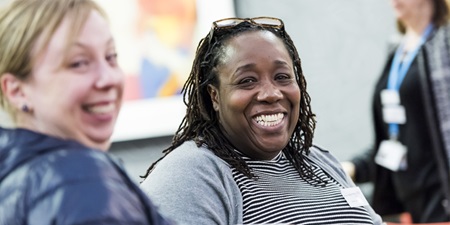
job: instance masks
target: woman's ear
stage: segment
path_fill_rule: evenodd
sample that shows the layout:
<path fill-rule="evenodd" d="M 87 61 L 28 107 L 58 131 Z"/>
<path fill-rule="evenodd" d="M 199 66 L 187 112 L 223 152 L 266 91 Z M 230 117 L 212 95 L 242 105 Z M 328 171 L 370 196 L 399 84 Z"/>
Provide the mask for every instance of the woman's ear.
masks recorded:
<path fill-rule="evenodd" d="M 215 111 L 219 111 L 219 100 L 218 102 L 219 94 L 218 89 L 214 86 L 210 84 L 209 83 L 207 89 L 210 96 L 213 107 Z"/>
<path fill-rule="evenodd" d="M 9 101 L 10 106 L 20 110 L 26 107 L 28 111 L 30 106 L 28 104 L 25 93 L 23 89 L 23 81 L 22 81 L 12 74 L 10 73 L 5 73 L 0 76 L 0 87 L 4 96 L 4 98 L 8 103 Z"/>

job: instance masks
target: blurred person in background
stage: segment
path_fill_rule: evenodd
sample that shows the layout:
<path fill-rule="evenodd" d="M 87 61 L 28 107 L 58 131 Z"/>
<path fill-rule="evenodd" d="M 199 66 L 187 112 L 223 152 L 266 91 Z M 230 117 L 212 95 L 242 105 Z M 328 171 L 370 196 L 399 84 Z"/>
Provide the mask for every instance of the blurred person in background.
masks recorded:
<path fill-rule="evenodd" d="M 381 224 L 381 219 L 373 210 L 330 152 L 313 146 L 313 135 L 316 122 L 312 111 L 298 52 L 280 19 L 268 17 L 251 18 L 228 18 L 214 22 L 209 34 L 200 41 L 189 77 L 184 86 L 183 91 L 187 112 L 171 144 L 165 151 L 165 155 L 150 167 L 141 186 L 165 215 L 182 224 L 210 225 L 217 224 L 303 224 L 312 222 L 316 224 Z"/>
<path fill-rule="evenodd" d="M 123 73 L 117 63 L 117 55 L 114 42 L 104 11 L 91 0 L 14 0 L 0 12 L 0 103 L 13 119 L 15 127 L 10 129 L 0 128 L 0 225 L 52 224 L 169 224 L 158 213 L 147 197 L 127 175 L 121 166 L 105 152 L 110 147 L 110 140 L 121 105 L 123 86 Z"/>
<path fill-rule="evenodd" d="M 413 222 L 437 222 L 450 221 L 450 110 L 450 28 L 448 24 L 449 12 L 449 4 L 444 0 L 391 0 L 390 2 L 397 18 L 398 30 L 403 35 L 400 43 L 390 53 L 385 67 L 376 85 L 373 100 L 373 115 L 375 139 L 375 143 L 372 149 L 348 162 L 341 163 L 356 183 L 374 181 L 373 200 L 372 204 L 376 212 L 382 215 L 393 215 L 406 212 L 411 215 Z"/>

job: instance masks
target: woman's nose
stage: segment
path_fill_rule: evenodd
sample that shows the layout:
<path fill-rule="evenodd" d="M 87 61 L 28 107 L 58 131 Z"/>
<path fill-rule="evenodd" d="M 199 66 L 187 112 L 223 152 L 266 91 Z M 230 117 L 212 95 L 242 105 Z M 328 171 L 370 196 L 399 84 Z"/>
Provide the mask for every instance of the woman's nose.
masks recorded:
<path fill-rule="evenodd" d="M 266 102 L 270 103 L 278 101 L 283 98 L 283 95 L 280 89 L 276 85 L 271 82 L 264 82 L 261 86 L 257 96 L 257 100 L 259 101 Z"/>
<path fill-rule="evenodd" d="M 102 89 L 118 85 L 120 85 L 123 83 L 124 75 L 122 70 L 117 66 L 113 67 L 107 63 L 102 63 L 99 67 L 97 71 L 98 75 L 98 79 L 96 83 L 96 87 L 100 89 Z"/>

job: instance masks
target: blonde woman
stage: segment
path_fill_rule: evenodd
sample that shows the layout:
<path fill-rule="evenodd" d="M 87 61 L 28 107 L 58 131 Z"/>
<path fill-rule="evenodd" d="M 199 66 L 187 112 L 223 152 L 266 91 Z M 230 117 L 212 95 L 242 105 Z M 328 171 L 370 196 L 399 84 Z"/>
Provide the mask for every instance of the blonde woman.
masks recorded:
<path fill-rule="evenodd" d="M 117 63 L 117 55 L 114 42 L 102 9 L 91 0 L 15 0 L 0 13 L 0 104 L 14 119 L 15 129 L 0 129 L 0 225 L 31 224 L 169 224 L 157 212 L 151 203 L 114 160 L 104 152 L 110 147 L 110 138 L 120 109 L 123 89 L 123 74 Z"/>

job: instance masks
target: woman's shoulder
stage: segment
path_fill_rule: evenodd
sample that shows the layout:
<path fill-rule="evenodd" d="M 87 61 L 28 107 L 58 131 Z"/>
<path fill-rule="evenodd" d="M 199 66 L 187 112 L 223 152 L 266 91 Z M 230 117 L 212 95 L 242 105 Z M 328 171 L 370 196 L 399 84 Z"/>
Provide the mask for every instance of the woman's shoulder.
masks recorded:
<path fill-rule="evenodd" d="M 57 181 L 63 179 L 69 179 L 71 175 L 81 177 L 80 171 L 92 171 L 84 175 L 88 176 L 95 174 L 95 172 L 102 169 L 109 169 L 113 164 L 108 154 L 105 152 L 87 147 L 75 141 L 69 140 L 64 140 L 29 130 L 21 129 L 14 129 L 7 132 L 12 135 L 15 140 L 11 140 L 9 144 L 4 147 L 10 149 L 10 153 L 5 156 L 9 158 L 11 173 L 18 169 L 26 171 L 25 175 L 39 178 L 43 176 L 48 177 L 51 175 L 56 179 L 51 179 Z"/>
<path fill-rule="evenodd" d="M 184 185 L 192 185 L 192 181 L 207 180 L 223 180 L 232 179 L 232 174 L 230 166 L 212 152 L 205 146 L 199 146 L 193 141 L 187 141 L 176 148 L 158 162 L 141 185 L 141 187 L 160 185 L 164 186 L 167 178 L 167 185 L 172 185 L 174 181 L 181 183 Z"/>
<path fill-rule="evenodd" d="M 231 168 L 221 159 L 217 156 L 204 145 L 199 146 L 193 141 L 186 141 L 172 151 L 161 160 L 157 164 L 141 184 L 140 187 L 150 198 L 165 216 L 169 217 L 182 224 L 234 224 L 238 223 L 237 219 L 240 214 L 240 207 L 236 207 L 242 204 L 240 192 L 232 176 Z M 224 222 L 228 219 L 235 222 Z"/>
<path fill-rule="evenodd" d="M 339 161 L 338 160 L 330 151 L 323 147 L 316 144 L 310 148 L 310 150 L 309 157 L 313 158 L 323 163 L 330 165 L 335 165 L 339 164 Z"/>
<path fill-rule="evenodd" d="M 23 193 L 28 193 L 24 200 L 29 204 L 34 205 L 36 201 L 53 201 L 51 197 L 58 193 L 62 196 L 70 195 L 70 193 L 79 195 L 83 188 L 91 193 L 101 195 L 112 190 L 115 187 L 110 185 L 127 185 L 118 169 L 106 153 L 80 146 L 74 145 L 70 145 L 59 148 L 47 149 L 19 164 L 17 166 L 6 179 L 2 181 L 2 186 L 5 191 L 10 191 L 19 190 Z M 75 191 L 74 188 L 80 188 Z M 81 191 L 76 193 L 79 189 Z"/>
<path fill-rule="evenodd" d="M 137 221 L 145 221 L 143 201 L 139 199 L 139 187 L 128 177 L 125 172 L 108 153 L 83 147 L 66 147 L 49 152 L 33 160 L 26 165 L 26 185 L 24 193 L 28 193 L 25 200 L 28 206 L 37 212 L 42 212 L 48 209 L 49 213 L 45 218 L 53 218 L 62 217 L 69 218 L 74 221 L 109 221 L 113 223 L 117 221 L 133 223 Z M 82 210 L 90 207 L 91 211 Z"/>
<path fill-rule="evenodd" d="M 186 141 L 181 145 L 168 154 L 167 156 L 163 158 L 159 164 L 164 164 L 187 165 L 191 167 L 196 166 L 202 166 L 200 167 L 209 166 L 228 167 L 228 164 L 208 149 L 206 145 L 199 146 L 193 141 Z"/>
<path fill-rule="evenodd" d="M 448 22 L 438 27 L 437 28 L 436 30 L 435 28 L 435 32 L 440 32 L 449 33 L 450 31 L 450 21 L 448 21 Z"/>
<path fill-rule="evenodd" d="M 82 170 L 85 171 L 96 171 L 106 167 L 108 168 L 112 166 L 113 164 L 108 153 L 86 147 L 79 145 L 68 145 L 63 147 L 46 152 L 41 155 L 36 157 L 31 163 L 34 168 L 32 169 L 38 170 L 42 168 L 46 170 L 53 170 L 56 172 L 63 174 L 67 173 L 70 174 L 75 169 L 78 171 Z"/>
<path fill-rule="evenodd" d="M 3 172 L 7 174 L 2 177 L 1 184 L 4 190 L 20 190 L 31 190 L 31 193 L 38 195 L 43 194 L 51 190 L 55 190 L 59 188 L 64 188 L 64 185 L 74 184 L 95 178 L 104 177 L 106 173 L 113 174 L 116 172 L 111 170 L 112 163 L 107 160 L 108 158 L 104 152 L 90 149 L 75 142 L 59 140 L 39 134 L 24 130 L 16 130 L 9 132 L 16 134 L 19 141 L 13 140 L 4 148 L 9 150 L 9 155 L 2 155 L 8 158 L 8 167 Z"/>
<path fill-rule="evenodd" d="M 39 156 L 37 156 L 24 166 L 28 172 L 28 179 L 31 185 L 43 191 L 51 189 L 65 188 L 63 186 L 81 184 L 91 182 L 106 182 L 109 180 L 121 180 L 119 172 L 112 158 L 107 153 L 85 147 L 66 146 L 66 147 L 47 152 Z"/>
<path fill-rule="evenodd" d="M 326 148 L 322 146 L 315 144 L 311 146 L 309 150 L 310 150 L 310 154 L 315 155 L 313 156 L 320 155 L 329 155 L 331 154 L 329 150 Z"/>

